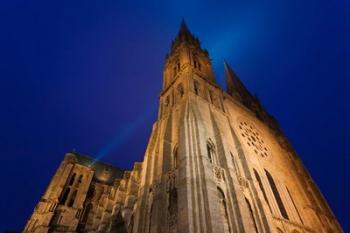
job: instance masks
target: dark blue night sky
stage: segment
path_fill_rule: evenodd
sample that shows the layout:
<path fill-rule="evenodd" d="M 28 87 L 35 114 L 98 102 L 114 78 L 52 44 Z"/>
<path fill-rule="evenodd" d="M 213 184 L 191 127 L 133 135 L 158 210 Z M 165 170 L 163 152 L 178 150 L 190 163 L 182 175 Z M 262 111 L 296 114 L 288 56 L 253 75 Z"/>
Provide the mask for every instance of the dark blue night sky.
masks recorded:
<path fill-rule="evenodd" d="M 210 53 L 218 82 L 223 83 L 223 59 L 227 60 L 251 91 L 259 96 L 268 111 L 278 119 L 287 136 L 300 155 L 339 219 L 346 232 L 350 232 L 350 185 L 349 164 L 350 106 L 349 102 L 350 68 L 350 2 L 345 0 L 331 1 L 312 0 L 238 1 L 150 1 L 146 2 L 106 0 L 102 1 L 35 1 L 3 0 L 0 4 L 0 137 L 1 164 L 0 230 L 22 228 L 66 152 L 73 150 L 93 156 L 123 168 L 131 168 L 134 161 L 141 161 L 146 147 L 152 124 L 156 118 L 159 94 L 161 89 L 163 60 L 172 40 L 176 36 L 182 16 L 186 20 L 191 31 L 200 38 L 202 44 Z"/>

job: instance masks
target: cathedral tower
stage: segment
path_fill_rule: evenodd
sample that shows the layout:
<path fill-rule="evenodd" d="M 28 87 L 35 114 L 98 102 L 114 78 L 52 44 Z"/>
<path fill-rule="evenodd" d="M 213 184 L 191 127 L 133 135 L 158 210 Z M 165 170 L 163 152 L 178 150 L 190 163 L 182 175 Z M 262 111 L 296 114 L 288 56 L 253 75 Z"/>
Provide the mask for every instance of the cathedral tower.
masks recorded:
<path fill-rule="evenodd" d="M 105 232 L 150 233 L 282 233 L 312 232 L 317 233 L 343 232 L 332 212 L 310 175 L 280 129 L 276 120 L 266 112 L 256 96 L 251 94 L 226 62 L 224 66 L 227 82 L 227 92 L 223 91 L 216 83 L 208 52 L 202 48 L 199 41 L 190 31 L 183 21 L 164 63 L 163 86 L 160 96 L 158 117 L 153 126 L 143 163 L 136 163 L 132 171 L 122 171 L 101 162 L 95 162 L 85 156 L 74 153 L 67 154 L 26 226 L 24 232 Z"/>

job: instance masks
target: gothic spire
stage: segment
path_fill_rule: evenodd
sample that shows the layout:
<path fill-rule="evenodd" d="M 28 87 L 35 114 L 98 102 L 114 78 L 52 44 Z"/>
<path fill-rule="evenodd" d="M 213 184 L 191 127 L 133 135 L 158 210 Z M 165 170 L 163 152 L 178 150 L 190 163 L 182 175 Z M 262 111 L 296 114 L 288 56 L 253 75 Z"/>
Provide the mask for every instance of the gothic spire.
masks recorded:
<path fill-rule="evenodd" d="M 234 97 L 238 97 L 243 104 L 247 105 L 251 105 L 252 102 L 255 102 L 255 98 L 240 80 L 233 70 L 228 64 L 225 60 L 224 64 L 226 80 L 227 89 L 227 93 Z"/>
<path fill-rule="evenodd" d="M 179 33 L 178 31 L 178 36 L 183 35 L 188 35 L 192 36 L 191 32 L 190 32 L 186 23 L 184 19 L 182 19 L 180 26 Z"/>
<path fill-rule="evenodd" d="M 186 42 L 194 45 L 199 46 L 199 41 L 190 31 L 184 19 L 182 19 L 180 26 L 180 28 L 174 42 L 175 45 L 177 45 L 183 42 Z"/>

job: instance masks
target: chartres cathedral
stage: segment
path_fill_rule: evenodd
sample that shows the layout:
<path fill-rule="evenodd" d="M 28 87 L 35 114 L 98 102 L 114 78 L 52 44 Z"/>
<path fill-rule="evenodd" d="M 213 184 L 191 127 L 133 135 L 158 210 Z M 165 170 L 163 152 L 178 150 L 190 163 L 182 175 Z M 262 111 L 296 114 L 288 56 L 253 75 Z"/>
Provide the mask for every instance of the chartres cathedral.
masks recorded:
<path fill-rule="evenodd" d="M 43 195 L 26 224 L 23 232 L 45 233 L 50 232 L 163 233 L 314 233 L 338 233 L 343 231 L 324 198 L 300 159 L 283 134 L 276 120 L 264 110 L 258 99 L 248 91 L 228 64 L 224 64 L 228 90 L 224 91 L 216 83 L 208 52 L 202 48 L 198 39 L 191 34 L 183 21 L 180 29 L 165 60 L 163 78 L 163 88 L 160 94 L 158 117 L 153 126 L 143 162 L 136 162 L 132 171 L 124 171 L 102 162 L 74 152 L 66 154 Z"/>

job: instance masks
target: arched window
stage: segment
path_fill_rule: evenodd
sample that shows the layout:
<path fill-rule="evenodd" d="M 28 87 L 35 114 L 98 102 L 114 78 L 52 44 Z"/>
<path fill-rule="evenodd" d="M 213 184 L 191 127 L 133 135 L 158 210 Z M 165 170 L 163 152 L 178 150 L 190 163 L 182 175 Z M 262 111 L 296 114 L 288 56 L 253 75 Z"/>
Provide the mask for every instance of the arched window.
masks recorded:
<path fill-rule="evenodd" d="M 254 171 L 255 176 L 257 180 L 261 191 L 262 191 L 263 195 L 263 196 L 269 207 L 269 208 L 271 212 L 271 209 L 266 193 L 262 182 L 260 177 L 258 173 L 255 169 L 253 169 Z"/>
<path fill-rule="evenodd" d="M 257 233 L 259 232 L 257 226 L 254 216 L 253 210 L 249 201 L 247 198 L 245 198 L 247 206 L 248 206 L 248 208 L 251 218 L 253 222 L 256 233 Z"/>
<path fill-rule="evenodd" d="M 208 140 L 207 145 L 207 152 L 208 158 L 211 164 L 212 163 L 214 162 L 215 152 L 215 148 L 213 144 L 210 140 Z"/>
<path fill-rule="evenodd" d="M 173 153 L 173 169 L 177 169 L 178 165 L 178 147 L 177 144 L 174 148 Z"/>
<path fill-rule="evenodd" d="M 224 216 L 223 221 L 224 232 L 226 233 L 230 233 L 231 231 L 229 223 L 229 220 L 227 208 L 225 196 L 222 190 L 218 187 L 217 187 L 219 202 L 220 208 L 220 212 L 221 216 Z"/>
<path fill-rule="evenodd" d="M 75 201 L 75 199 L 77 194 L 77 190 L 74 190 L 74 191 L 71 196 L 70 199 L 69 204 L 68 202 L 68 207 L 72 207 Z"/>
<path fill-rule="evenodd" d="M 169 229 L 169 233 L 176 233 L 177 231 L 177 204 L 178 200 L 177 193 L 177 189 L 175 188 L 171 189 L 168 196 L 168 219 Z"/>
<path fill-rule="evenodd" d="M 73 173 L 73 175 L 71 177 L 68 185 L 73 185 L 76 175 L 76 173 Z"/>
<path fill-rule="evenodd" d="M 279 193 L 276 185 L 273 178 L 272 177 L 270 173 L 266 170 L 265 171 L 265 172 L 267 176 L 269 183 L 274 195 L 276 201 L 279 208 L 281 214 L 284 218 L 289 220 L 289 218 L 286 210 L 284 206 L 283 202 Z"/>
<path fill-rule="evenodd" d="M 70 188 L 66 188 L 62 193 L 60 200 L 60 204 L 63 204 L 64 205 L 67 199 L 70 192 Z"/>

